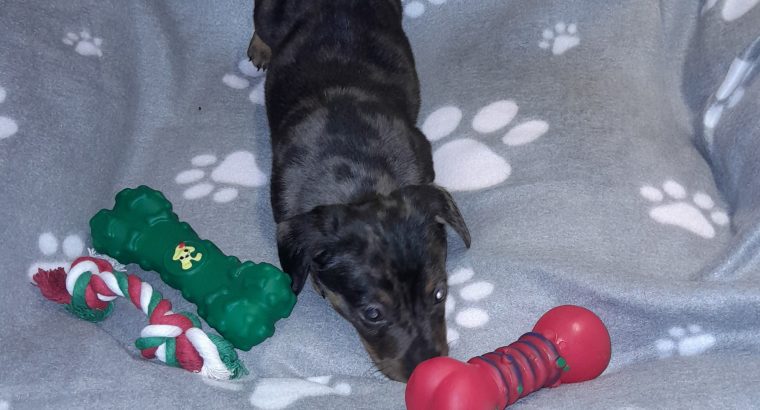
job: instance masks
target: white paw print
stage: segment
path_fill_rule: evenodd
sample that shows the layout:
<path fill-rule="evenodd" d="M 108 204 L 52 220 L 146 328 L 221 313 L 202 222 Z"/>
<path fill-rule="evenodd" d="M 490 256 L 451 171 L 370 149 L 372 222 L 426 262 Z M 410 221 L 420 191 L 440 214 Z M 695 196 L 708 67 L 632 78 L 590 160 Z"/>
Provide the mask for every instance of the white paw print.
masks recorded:
<path fill-rule="evenodd" d="M 411 18 L 416 18 L 421 16 L 425 12 L 426 8 L 425 3 L 420 0 L 410 0 L 408 1 L 404 1 L 403 9 L 405 15 Z M 427 0 L 430 4 L 435 5 L 440 5 L 446 2 L 448 0 Z"/>
<path fill-rule="evenodd" d="M 760 4 L 760 0 L 724 0 L 723 6 L 721 10 L 721 16 L 725 22 L 730 22 L 736 20 L 745 15 L 757 5 Z M 719 0 L 707 0 L 703 8 L 703 13 L 713 8 L 717 4 Z"/>
<path fill-rule="evenodd" d="M 303 379 L 297 378 L 268 378 L 260 379 L 250 397 L 250 402 L 255 408 L 269 410 L 273 410 L 284 409 L 299 400 L 304 398 L 329 395 L 347 396 L 351 394 L 351 387 L 349 384 L 340 382 L 329 386 L 332 376 L 322 376 Z"/>
<path fill-rule="evenodd" d="M 560 55 L 573 48 L 579 45 L 580 39 L 577 32 L 577 28 L 576 24 L 567 24 L 563 22 L 559 22 L 552 28 L 545 29 L 542 34 L 543 39 L 539 43 L 540 48 L 548 50 L 550 49 L 554 55 Z"/>
<path fill-rule="evenodd" d="M 62 40 L 64 44 L 74 47 L 74 50 L 79 54 L 85 56 L 95 56 L 102 57 L 102 52 L 101 47 L 103 43 L 102 39 L 98 37 L 92 37 L 88 30 L 82 30 L 80 33 L 68 32 Z"/>
<path fill-rule="evenodd" d="M 465 137 L 452 140 L 438 147 L 433 154 L 434 165 L 436 176 L 436 183 L 452 191 L 467 191 L 483 189 L 504 182 L 512 172 L 510 164 L 502 157 L 494 152 L 483 143 L 474 139 Z M 500 100 L 489 104 L 479 110 L 473 118 L 471 125 L 472 130 L 481 135 L 492 134 L 507 127 L 518 114 L 518 105 L 510 100 Z M 463 117 L 461 109 L 454 106 L 445 106 L 435 110 L 426 118 L 421 127 L 423 132 L 431 142 L 439 140 L 452 134 L 459 126 Z M 527 120 L 511 128 L 502 136 L 501 141 L 508 146 L 519 146 L 532 142 L 547 132 L 550 126 L 543 120 Z"/>
<path fill-rule="evenodd" d="M 729 217 L 724 211 L 716 207 L 712 198 L 705 193 L 697 191 L 689 200 L 685 187 L 672 180 L 666 180 L 662 186 L 662 190 L 649 185 L 644 186 L 640 188 L 640 195 L 654 204 L 649 213 L 650 217 L 659 223 L 677 226 L 705 238 L 713 238 L 716 233 L 714 225 L 724 226 L 729 223 Z M 705 214 L 709 213 L 709 219 Z"/>
<path fill-rule="evenodd" d="M 485 281 L 480 281 L 470 282 L 474 275 L 474 271 L 470 268 L 461 268 L 454 270 L 448 277 L 449 293 L 446 300 L 445 309 L 447 320 L 453 318 L 453 322 L 461 328 L 470 329 L 482 327 L 490 320 L 488 313 L 481 308 L 469 306 L 456 306 L 471 303 L 476 303 L 489 296 L 494 291 L 494 285 Z M 447 330 L 447 341 L 454 344 L 460 337 L 459 331 L 448 325 Z M 458 289 L 456 296 L 453 291 L 454 287 Z"/>
<path fill-rule="evenodd" d="M 716 338 L 711 334 L 703 332 L 701 326 L 697 325 L 690 325 L 685 329 L 682 327 L 674 327 L 668 330 L 669 337 L 657 340 L 655 346 L 660 357 L 669 357 L 676 353 L 680 356 L 692 356 L 700 354 L 706 351 L 715 344 Z"/>
<path fill-rule="evenodd" d="M 238 64 L 239 71 L 246 76 L 251 78 L 251 80 L 234 74 L 225 74 L 222 79 L 224 84 L 231 88 L 241 90 L 249 88 L 252 80 L 255 84 L 249 94 L 249 99 L 252 103 L 261 105 L 265 104 L 264 91 L 265 82 L 263 78 L 266 73 L 262 70 L 258 70 L 251 62 L 248 58 L 243 58 Z"/>
<path fill-rule="evenodd" d="M 0 116 L 0 140 L 7 138 L 14 135 L 18 130 L 18 126 L 16 122 L 12 119 L 4 116 Z M 5 101 L 7 94 L 6 90 L 2 87 L 0 87 L 0 103 L 3 103 Z"/>
<path fill-rule="evenodd" d="M 216 203 L 227 203 L 237 198 L 239 191 L 235 186 L 248 187 L 258 187 L 267 184 L 267 176 L 258 168 L 254 155 L 247 151 L 237 151 L 228 155 L 222 162 L 211 169 L 207 168 L 217 163 L 217 157 L 212 154 L 202 154 L 192 158 L 191 163 L 195 168 L 180 172 L 175 178 L 175 182 L 182 185 L 193 184 L 183 192 L 184 198 L 192 200 L 205 197 L 214 192 L 212 198 Z M 218 190 L 215 183 L 222 185 Z"/>
<path fill-rule="evenodd" d="M 37 273 L 38 269 L 51 270 L 60 267 L 67 268 L 72 261 L 83 254 L 84 250 L 84 242 L 78 235 L 72 234 L 65 237 L 61 245 L 54 234 L 50 232 L 45 232 L 38 237 L 38 247 L 42 255 L 41 259 L 33 263 L 29 268 L 27 273 L 31 282 L 32 276 Z"/>

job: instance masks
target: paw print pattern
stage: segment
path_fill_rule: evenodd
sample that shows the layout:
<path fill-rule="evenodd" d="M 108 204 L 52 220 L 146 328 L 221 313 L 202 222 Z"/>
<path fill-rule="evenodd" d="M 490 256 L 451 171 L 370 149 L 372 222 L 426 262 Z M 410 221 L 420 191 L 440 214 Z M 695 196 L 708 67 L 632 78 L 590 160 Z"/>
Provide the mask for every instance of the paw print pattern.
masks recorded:
<path fill-rule="evenodd" d="M 447 342 L 454 343 L 459 340 L 460 336 L 459 332 L 451 324 L 451 318 L 457 327 L 469 329 L 478 328 L 484 326 L 490 319 L 488 313 L 484 310 L 480 308 L 471 306 L 457 306 L 476 303 L 491 295 L 494 289 L 494 285 L 485 281 L 471 281 L 474 275 L 474 271 L 470 268 L 461 268 L 454 271 L 448 277 L 449 291 L 446 301 L 445 309 L 447 320 L 450 324 L 447 328 Z M 452 291 L 452 287 L 458 289 L 456 295 Z"/>
<path fill-rule="evenodd" d="M 32 276 L 40 269 L 50 270 L 60 267 L 66 268 L 74 259 L 82 255 L 84 251 L 84 242 L 79 236 L 73 234 L 66 237 L 60 245 L 57 236 L 50 232 L 45 232 L 38 237 L 38 247 L 42 255 L 41 259 L 33 263 L 29 268 L 27 273 L 30 281 L 32 281 Z"/>
<path fill-rule="evenodd" d="M 501 183 L 509 177 L 512 171 L 510 164 L 501 156 L 492 151 L 487 145 L 472 138 L 463 137 L 447 142 L 437 148 L 433 154 L 436 182 L 452 191 L 469 191 L 487 188 Z M 500 100 L 489 104 L 479 110 L 471 122 L 471 129 L 474 133 L 484 136 L 505 129 L 517 115 L 519 109 L 516 103 L 510 100 Z M 452 134 L 459 128 L 464 113 L 456 106 L 445 106 L 435 110 L 423 122 L 422 131 L 432 143 Z M 550 126 L 543 120 L 527 120 L 509 129 L 500 139 L 506 146 L 518 146 L 530 143 L 547 132 Z"/>
<path fill-rule="evenodd" d="M 417 18 L 424 14 L 426 7 L 424 2 L 420 0 L 412 0 L 408 1 L 404 1 L 403 9 L 406 16 L 412 18 Z M 427 0 L 428 3 L 438 6 L 446 2 L 448 0 Z"/>
<path fill-rule="evenodd" d="M 103 40 L 98 37 L 92 37 L 88 30 L 82 30 L 80 33 L 68 32 L 62 40 L 64 44 L 74 47 L 74 50 L 79 54 L 83 56 L 93 56 L 102 57 L 102 48 Z"/>
<path fill-rule="evenodd" d="M 249 94 L 249 99 L 252 103 L 260 105 L 265 104 L 264 93 L 264 87 L 265 83 L 264 78 L 265 72 L 257 69 L 248 58 L 243 58 L 238 64 L 238 68 L 241 73 L 248 78 L 242 77 L 235 74 L 225 74 L 221 80 L 224 84 L 233 89 L 242 90 L 249 89 L 253 80 L 254 84 Z"/>
<path fill-rule="evenodd" d="M 323 376 L 303 379 L 297 378 L 266 378 L 259 381 L 250 397 L 250 402 L 256 409 L 273 410 L 284 409 L 299 400 L 304 398 L 330 395 L 347 396 L 351 394 L 351 386 L 346 383 L 339 382 L 329 386 L 332 376 Z"/>
<path fill-rule="evenodd" d="M 659 355 L 663 358 L 672 356 L 676 354 L 680 356 L 692 356 L 700 354 L 711 348 L 716 342 L 716 338 L 711 334 L 705 333 L 700 325 L 688 325 L 685 330 L 683 327 L 674 327 L 668 330 L 669 337 L 657 340 L 655 346 Z"/>
<path fill-rule="evenodd" d="M 577 32 L 577 28 L 576 24 L 567 24 L 563 22 L 559 22 L 552 28 L 545 29 L 542 34 L 543 39 L 539 43 L 539 47 L 546 50 L 550 50 L 555 55 L 560 55 L 580 44 L 580 38 Z"/>
<path fill-rule="evenodd" d="M 724 211 L 716 207 L 712 197 L 702 192 L 696 192 L 689 200 L 685 187 L 672 180 L 666 180 L 662 186 L 662 190 L 649 185 L 642 186 L 639 192 L 641 196 L 654 204 L 649 213 L 650 217 L 661 224 L 674 225 L 707 239 L 713 238 L 716 233 L 714 225 L 723 226 L 729 224 L 729 217 Z"/>
<path fill-rule="evenodd" d="M 724 21 L 730 22 L 738 19 L 746 14 L 756 6 L 760 4 L 760 0 L 724 0 L 721 12 L 721 16 Z M 719 0 L 707 0 L 702 11 L 704 13 L 716 6 Z"/>
<path fill-rule="evenodd" d="M 725 112 L 739 104 L 744 97 L 746 89 L 760 73 L 760 42 L 755 41 L 749 46 L 738 56 L 732 62 L 722 82 L 713 96 L 711 96 L 709 105 L 703 116 L 703 124 L 705 128 L 705 138 L 708 144 L 708 149 L 713 144 L 714 134 L 714 130 L 717 126 Z"/>
<path fill-rule="evenodd" d="M 0 140 L 13 136 L 18 130 L 18 126 L 16 122 L 12 119 L 4 116 L 0 116 Z M 2 87 L 0 87 L 0 103 L 3 103 L 5 101 L 7 94 L 6 90 Z"/>
<path fill-rule="evenodd" d="M 258 187 L 267 184 L 267 176 L 258 168 L 254 155 L 249 151 L 237 151 L 230 154 L 219 164 L 211 169 L 207 168 L 217 163 L 217 157 L 212 154 L 205 154 L 194 157 L 191 161 L 194 168 L 180 172 L 175 178 L 176 183 L 182 185 L 193 184 L 183 192 L 184 198 L 192 200 L 205 197 L 213 192 L 212 199 L 218 203 L 225 203 L 230 202 L 237 198 L 240 192 L 237 187 Z M 218 190 L 216 184 L 222 185 Z"/>

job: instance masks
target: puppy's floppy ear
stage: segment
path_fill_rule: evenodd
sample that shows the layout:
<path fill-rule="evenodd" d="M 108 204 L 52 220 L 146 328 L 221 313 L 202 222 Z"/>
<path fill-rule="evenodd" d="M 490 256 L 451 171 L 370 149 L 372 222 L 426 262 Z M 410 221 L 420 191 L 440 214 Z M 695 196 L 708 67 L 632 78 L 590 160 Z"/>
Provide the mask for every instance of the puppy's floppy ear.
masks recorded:
<path fill-rule="evenodd" d="M 413 203 L 415 207 L 423 209 L 436 219 L 436 221 L 447 224 L 454 229 L 463 241 L 468 249 L 471 244 L 471 236 L 464 220 L 450 193 L 443 188 L 434 184 L 427 185 L 414 185 L 405 187 L 400 189 L 396 193 L 401 195 L 404 199 Z"/>
<path fill-rule="evenodd" d="M 291 276 L 292 282 L 291 287 L 296 294 L 300 293 L 309 274 L 322 266 L 329 255 L 328 250 L 330 241 L 334 236 L 338 229 L 343 211 L 342 207 L 337 205 L 319 206 L 306 213 L 298 215 L 282 222 L 277 225 L 277 242 L 279 257 L 283 271 Z"/>
<path fill-rule="evenodd" d="M 299 294 L 309 273 L 311 257 L 307 245 L 309 242 L 307 238 L 311 236 L 312 224 L 312 219 L 310 214 L 302 214 L 279 223 L 277 226 L 277 242 L 278 252 L 282 270 L 290 276 L 292 281 L 291 287 L 295 294 Z"/>

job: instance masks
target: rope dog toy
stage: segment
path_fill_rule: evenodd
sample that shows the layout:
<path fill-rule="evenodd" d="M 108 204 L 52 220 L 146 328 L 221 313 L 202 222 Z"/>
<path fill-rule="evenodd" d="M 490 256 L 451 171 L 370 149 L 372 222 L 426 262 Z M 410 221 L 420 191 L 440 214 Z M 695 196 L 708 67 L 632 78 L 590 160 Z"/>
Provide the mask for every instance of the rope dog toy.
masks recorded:
<path fill-rule="evenodd" d="M 63 267 L 51 270 L 40 269 L 32 278 L 44 297 L 52 301 L 65 305 L 67 310 L 81 319 L 93 322 L 99 322 L 107 318 L 113 310 L 113 300 L 120 296 L 128 299 L 149 318 L 149 325 L 144 328 L 135 343 L 144 358 L 158 360 L 170 366 L 177 367 L 217 380 L 235 379 L 248 373 L 231 344 L 218 335 L 205 333 L 201 328 L 201 322 L 193 313 L 176 313 L 171 310 L 172 304 L 148 284 L 135 275 L 129 275 L 114 268 L 111 262 L 105 259 L 90 256 L 77 258 L 71 265 L 67 274 Z"/>
<path fill-rule="evenodd" d="M 588 309 L 572 305 L 564 305 L 552 309 L 543 315 L 535 325 L 533 331 L 522 335 L 517 341 L 488 353 L 472 358 L 466 364 L 448 357 L 436 357 L 421 363 L 413 372 L 406 387 L 405 397 L 408 410 L 484 410 L 503 409 L 525 396 L 544 387 L 556 387 L 563 383 L 577 383 L 597 378 L 606 368 L 611 358 L 611 345 L 609 333 L 600 318 Z"/>

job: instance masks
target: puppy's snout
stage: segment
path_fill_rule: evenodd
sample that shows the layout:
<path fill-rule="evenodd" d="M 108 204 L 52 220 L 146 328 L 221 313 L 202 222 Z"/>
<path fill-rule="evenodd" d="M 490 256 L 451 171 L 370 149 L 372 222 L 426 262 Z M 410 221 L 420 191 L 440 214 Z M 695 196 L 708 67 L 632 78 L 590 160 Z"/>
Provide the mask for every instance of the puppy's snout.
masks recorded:
<path fill-rule="evenodd" d="M 424 361 L 435 357 L 448 355 L 448 346 L 444 338 L 442 342 L 427 341 L 418 339 L 413 342 L 403 353 L 396 357 L 388 357 L 381 359 L 376 356 L 377 352 L 370 348 L 368 350 L 375 360 L 377 367 L 384 375 L 393 380 L 403 382 L 407 382 L 412 373 L 417 366 Z"/>
<path fill-rule="evenodd" d="M 404 378 L 407 381 L 416 366 L 424 361 L 435 357 L 448 355 L 448 344 L 444 343 L 442 344 L 427 342 L 421 342 L 418 340 L 410 346 L 403 358 Z"/>

